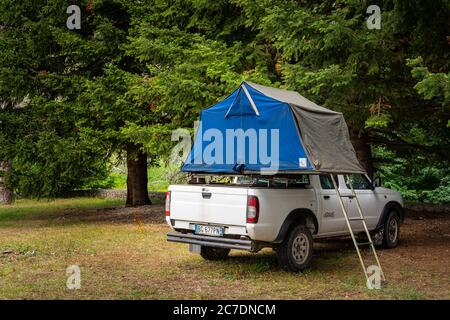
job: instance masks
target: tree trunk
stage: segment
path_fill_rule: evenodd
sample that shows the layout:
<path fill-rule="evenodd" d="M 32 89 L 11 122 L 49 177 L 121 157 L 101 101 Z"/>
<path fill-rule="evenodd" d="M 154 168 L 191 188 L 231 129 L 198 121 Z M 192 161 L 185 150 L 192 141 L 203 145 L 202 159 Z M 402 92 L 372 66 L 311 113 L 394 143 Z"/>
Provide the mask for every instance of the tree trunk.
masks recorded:
<path fill-rule="evenodd" d="M 128 171 L 127 182 L 127 195 L 126 206 L 133 206 L 150 205 L 151 203 L 148 194 L 148 185 L 147 162 L 147 155 L 140 150 L 137 146 L 131 145 L 127 147 L 127 167 Z"/>
<path fill-rule="evenodd" d="M 4 180 L 4 175 L 11 170 L 11 164 L 8 162 L 0 162 L 0 204 L 10 205 L 13 203 L 14 199 L 13 191 L 9 186 L 5 185 Z"/>
<path fill-rule="evenodd" d="M 349 128 L 351 142 L 355 150 L 357 158 L 371 179 L 373 178 L 373 164 L 372 159 L 371 146 L 369 143 L 369 136 L 367 131 L 361 132 L 359 130 L 355 130 L 351 128 Z"/>

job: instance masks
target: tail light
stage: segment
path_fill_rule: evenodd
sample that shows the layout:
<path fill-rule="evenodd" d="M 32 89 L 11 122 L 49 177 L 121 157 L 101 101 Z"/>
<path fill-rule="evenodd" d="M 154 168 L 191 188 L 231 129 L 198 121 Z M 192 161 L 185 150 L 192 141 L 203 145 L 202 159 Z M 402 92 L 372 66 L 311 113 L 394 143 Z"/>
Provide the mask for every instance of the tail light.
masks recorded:
<path fill-rule="evenodd" d="M 259 214 L 259 201 L 257 197 L 255 196 L 248 196 L 247 203 L 247 223 L 256 223 L 258 222 Z"/>
<path fill-rule="evenodd" d="M 166 216 L 170 216 L 170 205 L 171 193 L 169 190 L 166 194 L 165 207 L 165 214 Z"/>

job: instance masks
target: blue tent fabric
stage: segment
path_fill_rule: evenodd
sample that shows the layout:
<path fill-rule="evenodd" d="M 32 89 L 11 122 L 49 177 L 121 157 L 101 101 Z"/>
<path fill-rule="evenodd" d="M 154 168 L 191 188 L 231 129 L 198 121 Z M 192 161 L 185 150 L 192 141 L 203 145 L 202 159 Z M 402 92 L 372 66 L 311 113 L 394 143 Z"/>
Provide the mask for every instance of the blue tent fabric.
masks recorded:
<path fill-rule="evenodd" d="M 182 167 L 182 171 L 186 172 L 224 174 L 232 174 L 266 172 L 294 172 L 317 171 L 319 161 L 310 157 L 312 153 L 305 149 L 300 128 L 299 119 L 296 115 L 297 111 L 293 109 L 295 95 L 289 96 L 285 94 L 283 90 L 265 87 L 247 82 L 243 82 L 240 87 L 223 100 L 202 111 L 200 117 L 200 125 L 196 133 L 192 149 Z M 313 106 L 314 112 L 319 111 L 322 115 L 326 109 L 335 117 L 336 112 L 317 106 Z"/>

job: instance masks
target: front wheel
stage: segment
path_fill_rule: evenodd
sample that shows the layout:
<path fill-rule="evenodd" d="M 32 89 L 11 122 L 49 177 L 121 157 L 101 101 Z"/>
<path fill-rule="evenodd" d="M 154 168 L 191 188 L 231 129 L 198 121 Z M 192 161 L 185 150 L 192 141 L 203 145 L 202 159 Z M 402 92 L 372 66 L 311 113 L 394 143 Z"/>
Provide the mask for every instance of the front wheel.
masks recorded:
<path fill-rule="evenodd" d="M 284 269 L 293 272 L 298 272 L 303 270 L 309 266 L 311 262 L 313 251 L 313 239 L 310 230 L 304 225 L 298 225 L 293 228 L 286 238 L 277 249 L 277 255 L 280 266 Z"/>
<path fill-rule="evenodd" d="M 400 221 L 398 213 L 395 211 L 391 211 L 388 216 L 386 220 L 384 225 L 383 240 L 383 247 L 388 249 L 397 247 L 399 241 L 400 233 Z"/>
<path fill-rule="evenodd" d="M 202 246 L 201 247 L 200 255 L 205 259 L 208 260 L 223 260 L 227 258 L 230 251 L 230 249 L 212 247 Z"/>

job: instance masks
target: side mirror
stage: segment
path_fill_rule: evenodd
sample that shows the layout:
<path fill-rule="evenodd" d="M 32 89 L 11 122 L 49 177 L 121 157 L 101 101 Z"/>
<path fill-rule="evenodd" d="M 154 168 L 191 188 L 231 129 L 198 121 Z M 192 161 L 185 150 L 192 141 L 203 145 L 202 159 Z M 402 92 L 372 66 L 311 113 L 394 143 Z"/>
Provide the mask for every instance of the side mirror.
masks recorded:
<path fill-rule="evenodd" d="M 375 177 L 372 182 L 373 187 L 375 188 L 377 187 L 381 187 L 381 179 L 379 177 Z"/>

